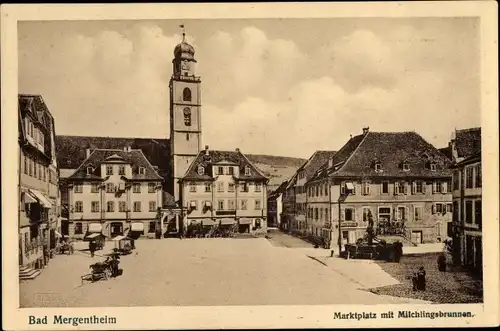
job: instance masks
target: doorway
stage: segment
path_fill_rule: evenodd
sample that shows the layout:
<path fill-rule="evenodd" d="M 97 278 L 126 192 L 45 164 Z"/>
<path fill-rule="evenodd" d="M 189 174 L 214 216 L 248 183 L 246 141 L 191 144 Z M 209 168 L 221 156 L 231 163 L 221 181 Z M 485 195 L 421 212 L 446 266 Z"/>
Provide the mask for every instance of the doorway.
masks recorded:
<path fill-rule="evenodd" d="M 120 222 L 114 222 L 110 224 L 110 233 L 112 237 L 113 237 L 124 234 L 123 233 L 123 224 Z"/>
<path fill-rule="evenodd" d="M 422 231 L 412 231 L 411 234 L 411 241 L 416 244 L 421 244 L 422 242 Z"/>

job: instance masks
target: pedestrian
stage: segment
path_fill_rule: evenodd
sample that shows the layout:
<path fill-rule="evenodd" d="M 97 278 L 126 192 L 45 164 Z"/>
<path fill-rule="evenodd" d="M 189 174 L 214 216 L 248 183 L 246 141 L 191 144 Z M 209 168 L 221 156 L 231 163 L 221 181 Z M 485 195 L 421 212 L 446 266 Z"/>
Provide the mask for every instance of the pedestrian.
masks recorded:
<path fill-rule="evenodd" d="M 420 267 L 418 272 L 417 275 L 417 288 L 422 291 L 425 291 L 426 289 L 426 273 L 424 267 Z"/>
<path fill-rule="evenodd" d="M 446 272 L 446 258 L 443 252 L 442 254 L 440 254 L 437 260 L 438 266 L 438 270 L 442 272 Z"/>
<path fill-rule="evenodd" d="M 92 259 L 94 256 L 95 251 L 96 249 L 96 245 L 95 240 L 94 242 L 93 240 L 89 242 L 89 250 L 91 254 Z"/>
<path fill-rule="evenodd" d="M 133 249 L 137 248 L 135 246 L 135 240 L 133 239 L 131 239 L 131 248 Z"/>
<path fill-rule="evenodd" d="M 413 275 L 411 277 L 413 287 L 413 291 L 417 291 L 418 287 L 417 278 L 418 280 L 417 272 L 413 272 Z"/>

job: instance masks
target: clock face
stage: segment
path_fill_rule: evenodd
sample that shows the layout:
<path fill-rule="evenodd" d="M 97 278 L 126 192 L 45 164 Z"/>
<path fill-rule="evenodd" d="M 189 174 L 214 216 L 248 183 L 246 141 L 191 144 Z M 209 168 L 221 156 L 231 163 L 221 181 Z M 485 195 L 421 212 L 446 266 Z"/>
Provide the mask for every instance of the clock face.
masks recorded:
<path fill-rule="evenodd" d="M 187 62 L 182 62 L 181 65 L 181 69 L 184 70 L 188 70 L 189 72 L 190 68 L 190 63 L 186 61 Z"/>
<path fill-rule="evenodd" d="M 190 115 L 191 113 L 191 112 L 190 108 L 186 108 L 188 107 L 184 108 L 184 115 Z"/>

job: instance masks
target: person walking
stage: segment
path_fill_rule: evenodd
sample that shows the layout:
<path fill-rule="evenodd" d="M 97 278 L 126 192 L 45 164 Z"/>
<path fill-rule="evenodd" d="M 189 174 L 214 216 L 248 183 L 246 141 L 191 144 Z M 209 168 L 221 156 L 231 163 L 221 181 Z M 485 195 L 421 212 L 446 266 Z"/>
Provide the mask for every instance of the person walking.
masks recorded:
<path fill-rule="evenodd" d="M 95 253 L 96 248 L 96 244 L 93 240 L 89 242 L 89 250 L 91 254 L 92 259 L 93 258 Z"/>
<path fill-rule="evenodd" d="M 446 257 L 443 252 L 442 254 L 440 254 L 437 260 L 438 268 L 438 270 L 442 272 L 446 272 Z"/>
<path fill-rule="evenodd" d="M 418 272 L 417 273 L 417 288 L 422 291 L 425 291 L 426 289 L 426 273 L 424 267 L 420 267 Z"/>

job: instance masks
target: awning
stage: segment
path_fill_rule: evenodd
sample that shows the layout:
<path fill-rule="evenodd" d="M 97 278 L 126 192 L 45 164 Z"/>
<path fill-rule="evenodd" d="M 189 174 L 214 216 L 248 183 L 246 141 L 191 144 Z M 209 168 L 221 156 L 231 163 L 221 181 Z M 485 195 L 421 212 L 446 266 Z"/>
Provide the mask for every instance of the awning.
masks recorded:
<path fill-rule="evenodd" d="M 214 220 L 210 219 L 204 219 L 199 221 L 197 222 L 199 222 L 204 226 L 212 226 L 216 224 L 216 222 Z"/>
<path fill-rule="evenodd" d="M 206 201 L 205 204 L 205 206 L 209 207 L 213 206 L 212 205 L 210 201 Z"/>
<path fill-rule="evenodd" d="M 252 223 L 252 219 L 248 218 L 240 218 L 239 220 L 239 224 L 241 225 L 246 224 L 250 224 Z"/>
<path fill-rule="evenodd" d="M 40 204 L 46 208 L 52 208 L 52 205 L 50 201 L 40 192 L 36 190 L 32 189 L 28 190 L 34 195 Z"/>
<path fill-rule="evenodd" d="M 116 238 L 112 238 L 113 241 L 119 241 L 125 239 L 126 239 L 126 237 L 121 235 L 118 236 L 114 237 Z"/>
<path fill-rule="evenodd" d="M 91 239 L 99 237 L 101 234 L 102 233 L 93 233 L 85 237 L 88 239 Z"/>
<path fill-rule="evenodd" d="M 235 220 L 234 219 L 226 218 L 222 218 L 224 219 L 220 219 L 220 224 L 223 225 L 231 225 L 235 223 Z"/>
<path fill-rule="evenodd" d="M 195 201 L 191 201 L 190 204 L 191 207 L 196 207 L 196 202 Z"/>
<path fill-rule="evenodd" d="M 144 230 L 144 224 L 141 222 L 135 222 L 131 223 L 131 231 L 134 232 L 143 232 Z"/>
<path fill-rule="evenodd" d="M 352 182 L 348 182 L 347 181 L 346 186 L 347 189 L 352 191 L 353 189 L 354 191 L 354 186 Z"/>
<path fill-rule="evenodd" d="M 91 233 L 98 233 L 102 232 L 102 224 L 100 223 L 90 223 L 88 228 L 88 232 Z"/>
<path fill-rule="evenodd" d="M 29 193 L 29 192 L 25 192 L 23 193 L 24 203 L 38 203 L 38 201 L 35 196 Z"/>

